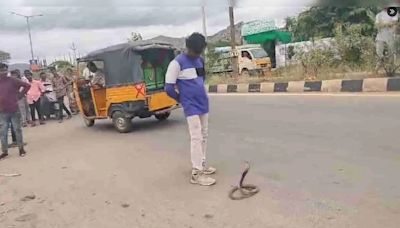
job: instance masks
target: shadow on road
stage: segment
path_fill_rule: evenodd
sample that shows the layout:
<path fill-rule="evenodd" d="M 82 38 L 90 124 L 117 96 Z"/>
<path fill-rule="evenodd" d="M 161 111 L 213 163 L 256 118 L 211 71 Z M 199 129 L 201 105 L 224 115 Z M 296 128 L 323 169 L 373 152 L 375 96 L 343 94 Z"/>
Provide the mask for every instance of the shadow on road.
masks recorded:
<path fill-rule="evenodd" d="M 176 119 L 171 119 L 164 121 L 159 121 L 151 119 L 134 119 L 132 120 L 133 128 L 132 133 L 140 132 L 141 133 L 157 131 L 169 129 L 180 125 L 185 124 L 184 120 Z M 117 132 L 112 123 L 111 120 L 103 120 L 96 122 L 96 124 L 89 130 L 100 131 L 113 132 L 117 133 Z"/>

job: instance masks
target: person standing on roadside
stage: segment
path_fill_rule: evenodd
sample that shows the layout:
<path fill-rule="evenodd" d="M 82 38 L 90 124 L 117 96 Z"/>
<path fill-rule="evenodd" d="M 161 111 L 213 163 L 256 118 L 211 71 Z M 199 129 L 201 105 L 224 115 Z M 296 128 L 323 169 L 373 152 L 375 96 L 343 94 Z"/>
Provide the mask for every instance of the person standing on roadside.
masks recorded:
<path fill-rule="evenodd" d="M 71 112 L 74 114 L 78 113 L 77 112 L 77 106 L 75 98 L 73 91 L 73 82 L 76 78 L 72 69 L 71 68 L 67 68 L 65 76 L 68 82 L 67 91 L 67 95 L 70 108 Z"/>
<path fill-rule="evenodd" d="M 63 123 L 63 111 L 64 109 L 68 116 L 67 118 L 69 119 L 72 117 L 71 113 L 65 105 L 64 102 L 64 98 L 67 94 L 67 90 L 68 82 L 65 78 L 65 77 L 57 73 L 56 69 L 54 67 L 50 67 L 50 71 L 53 75 L 52 82 L 54 91 L 55 91 L 58 104 L 59 104 L 59 123 Z"/>
<path fill-rule="evenodd" d="M 181 103 L 188 123 L 189 130 L 191 141 L 191 149 L 192 173 L 190 181 L 193 184 L 198 184 L 203 186 L 207 186 L 215 184 L 216 180 L 207 176 L 216 173 L 216 168 L 206 166 L 206 152 L 208 132 L 208 123 L 209 103 L 208 96 L 204 87 L 205 77 L 204 61 L 201 56 L 205 49 L 207 44 L 204 36 L 198 33 L 194 33 L 186 39 L 186 45 L 187 49 L 185 53 L 178 55 L 169 65 L 166 75 L 166 85 L 165 90 L 170 97 Z"/>
<path fill-rule="evenodd" d="M 26 74 L 27 79 L 30 83 L 31 87 L 27 93 L 27 100 L 30 107 L 31 116 L 32 120 L 31 126 L 34 127 L 36 126 L 36 112 L 37 112 L 40 126 L 45 124 L 41 110 L 41 97 L 45 90 L 43 85 L 40 81 L 33 79 L 32 74 L 31 72 L 30 74 Z"/>
<path fill-rule="evenodd" d="M 21 115 L 21 119 L 22 127 L 27 127 L 31 122 L 31 118 L 29 114 L 29 105 L 28 105 L 26 96 L 25 96 L 18 100 L 18 104 Z M 21 72 L 17 69 L 12 71 L 11 72 L 11 76 L 20 80 L 21 80 L 26 83 L 29 83 L 28 79 L 24 76 L 21 76 Z"/>
<path fill-rule="evenodd" d="M 26 152 L 24 148 L 22 132 L 21 125 L 21 115 L 19 111 L 18 105 L 18 101 L 21 97 L 25 96 L 29 89 L 30 89 L 30 85 L 18 79 L 12 77 L 8 77 L 8 65 L 0 62 L 0 107 L 1 145 L 2 153 L 0 156 L 0 160 L 8 156 L 8 130 L 11 122 L 15 130 L 17 142 L 19 149 L 19 155 L 22 157 L 26 155 Z"/>
<path fill-rule="evenodd" d="M 41 108 L 42 114 L 46 119 L 50 119 L 50 113 L 52 106 L 51 106 L 53 101 L 54 102 L 57 100 L 54 91 L 53 93 L 53 89 L 52 82 L 47 78 L 47 74 L 45 72 L 41 72 L 40 75 L 40 81 L 43 85 L 45 90 L 41 98 Z"/>
<path fill-rule="evenodd" d="M 396 39 L 396 26 L 398 23 L 399 18 L 398 14 L 394 16 L 390 16 L 388 13 L 388 7 L 385 7 L 381 12 L 376 15 L 375 25 L 378 31 L 376 38 L 376 50 L 378 58 L 378 62 L 376 68 L 376 72 L 382 67 L 385 54 L 385 49 L 388 51 L 393 51 Z"/>

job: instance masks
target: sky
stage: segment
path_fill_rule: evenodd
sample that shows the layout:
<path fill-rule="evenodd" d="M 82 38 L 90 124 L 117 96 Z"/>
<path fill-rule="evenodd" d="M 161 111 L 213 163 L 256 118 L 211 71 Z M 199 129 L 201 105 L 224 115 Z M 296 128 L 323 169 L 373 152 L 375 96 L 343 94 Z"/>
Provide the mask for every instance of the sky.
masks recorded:
<path fill-rule="evenodd" d="M 96 0 L 0 0 L 0 49 L 11 54 L 11 63 L 27 62 L 30 58 L 30 48 L 26 22 L 25 18 L 10 14 L 13 12 L 26 15 L 44 14 L 31 20 L 32 37 L 35 57 L 44 58 L 50 63 L 56 58 L 60 59 L 72 55 L 71 44 L 75 43 L 79 56 L 94 50 L 115 44 L 126 42 L 132 31 L 141 33 L 144 39 L 152 38 L 159 35 L 178 37 L 186 36 L 193 32 L 202 32 L 201 4 L 205 4 L 207 16 L 207 34 L 211 35 L 229 26 L 229 18 L 227 9 L 229 0 Z M 258 19 L 271 19 L 280 21 L 289 16 L 295 16 L 311 4 L 314 0 L 237 0 L 234 2 L 235 8 L 235 21 L 250 21 Z"/>

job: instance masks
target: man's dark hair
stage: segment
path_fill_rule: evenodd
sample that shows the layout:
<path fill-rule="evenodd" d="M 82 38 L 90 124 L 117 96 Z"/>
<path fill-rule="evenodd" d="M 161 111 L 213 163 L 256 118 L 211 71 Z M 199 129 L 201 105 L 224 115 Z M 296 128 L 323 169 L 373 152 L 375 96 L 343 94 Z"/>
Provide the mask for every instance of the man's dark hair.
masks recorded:
<path fill-rule="evenodd" d="M 19 71 L 17 70 L 13 70 L 9 73 L 12 75 L 18 75 L 19 73 Z"/>
<path fill-rule="evenodd" d="M 41 72 L 40 75 L 42 75 L 47 74 L 45 72 Z"/>
<path fill-rule="evenodd" d="M 8 65 L 4 63 L 0 63 L 0 69 L 7 69 L 8 71 Z"/>
<path fill-rule="evenodd" d="M 96 64 L 93 62 L 91 61 L 87 63 L 87 67 L 89 68 L 90 67 L 96 67 L 97 68 Z"/>
<path fill-rule="evenodd" d="M 25 69 L 24 74 L 28 74 L 32 75 L 32 72 L 30 70 L 26 70 Z"/>
<path fill-rule="evenodd" d="M 207 46 L 206 39 L 202 34 L 198 33 L 193 33 L 193 34 L 189 36 L 186 40 L 186 47 L 190 50 L 197 54 L 201 54 Z"/>

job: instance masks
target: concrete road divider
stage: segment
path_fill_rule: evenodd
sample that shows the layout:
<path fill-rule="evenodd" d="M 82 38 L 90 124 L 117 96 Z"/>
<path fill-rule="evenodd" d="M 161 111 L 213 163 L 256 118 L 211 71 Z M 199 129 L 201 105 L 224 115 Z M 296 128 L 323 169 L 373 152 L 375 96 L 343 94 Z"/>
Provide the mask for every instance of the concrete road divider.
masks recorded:
<path fill-rule="evenodd" d="M 322 80 L 322 84 L 321 91 L 324 92 L 341 92 L 342 80 L 324 80 L 323 82 Z"/>
<path fill-rule="evenodd" d="M 249 92 L 249 84 L 238 84 L 237 87 L 237 92 L 240 93 L 245 93 Z"/>
<path fill-rule="evenodd" d="M 341 80 L 341 79 L 317 81 L 294 81 L 286 83 L 269 83 L 237 84 L 206 85 L 205 87 L 209 93 L 281 93 L 290 92 L 294 93 L 309 92 L 326 92 L 330 93 L 343 92 L 389 92 L 396 91 L 400 92 L 400 77 L 395 78 L 372 78 L 356 80 Z"/>
<path fill-rule="evenodd" d="M 386 78 L 371 78 L 367 79 L 364 79 L 362 91 L 365 92 L 386 92 L 387 90 L 388 79 Z"/>
<path fill-rule="evenodd" d="M 217 93 L 226 93 L 227 91 L 227 85 L 225 84 L 221 84 L 217 86 Z"/>
<path fill-rule="evenodd" d="M 303 81 L 291 81 L 293 82 L 289 82 L 287 90 L 289 92 L 304 92 L 304 88 L 305 82 Z"/>
<path fill-rule="evenodd" d="M 400 78 L 390 78 L 389 80 L 388 78 L 387 91 L 400 91 Z"/>
<path fill-rule="evenodd" d="M 260 92 L 263 93 L 273 93 L 274 91 L 274 83 L 260 83 Z"/>

